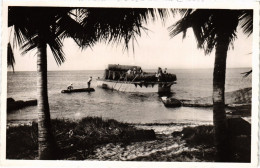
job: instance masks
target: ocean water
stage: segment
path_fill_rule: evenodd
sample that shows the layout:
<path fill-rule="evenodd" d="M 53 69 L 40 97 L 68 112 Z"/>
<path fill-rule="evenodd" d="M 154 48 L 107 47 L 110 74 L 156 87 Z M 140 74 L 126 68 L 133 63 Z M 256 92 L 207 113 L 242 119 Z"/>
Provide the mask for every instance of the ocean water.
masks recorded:
<path fill-rule="evenodd" d="M 108 119 L 117 119 L 115 120 L 131 123 L 212 123 L 212 108 L 193 108 L 189 107 L 171 108 L 166 108 L 161 101 L 158 93 L 126 93 L 115 91 L 101 89 L 96 87 L 96 79 L 103 76 L 103 70 L 97 70 L 95 71 L 52 71 L 48 72 L 48 92 L 50 108 L 51 118 L 55 118 L 76 120 L 89 116 L 96 116 Z M 212 69 L 173 69 L 168 72 L 177 74 L 177 84 L 172 86 L 173 97 L 180 99 L 195 99 L 212 95 L 212 79 L 213 73 Z M 8 72 L 7 88 L 7 97 L 11 97 L 17 100 L 21 100 L 36 99 L 36 72 Z M 249 68 L 236 68 L 232 69 L 227 69 L 226 78 L 226 91 L 232 91 L 252 86 L 252 81 L 251 76 L 245 78 L 240 74 L 249 70 Z M 16 122 L 36 120 L 37 118 L 36 106 L 31 106 L 8 113 L 7 118 L 8 121 Z M 83 93 L 62 94 L 61 90 L 66 89 L 67 85 L 73 83 L 74 88 L 82 88 L 87 87 L 87 81 L 90 75 L 94 78 L 91 86 L 97 91 L 90 93 Z M 146 70 L 152 72 L 157 70 Z"/>

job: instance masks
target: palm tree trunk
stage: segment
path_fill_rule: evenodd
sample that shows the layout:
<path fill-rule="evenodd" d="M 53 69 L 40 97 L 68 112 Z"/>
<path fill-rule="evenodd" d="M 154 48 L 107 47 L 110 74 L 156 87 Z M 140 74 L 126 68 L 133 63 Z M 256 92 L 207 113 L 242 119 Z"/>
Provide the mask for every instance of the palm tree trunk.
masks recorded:
<path fill-rule="evenodd" d="M 47 78 L 47 45 L 44 39 L 45 38 L 41 38 L 41 34 L 39 32 L 39 40 L 37 48 L 38 49 L 37 54 L 37 86 L 38 108 L 38 145 L 39 143 L 38 149 L 39 159 L 44 160 L 51 159 L 55 159 L 55 153 L 56 147 L 53 135 L 51 131 L 51 127 L 50 114 L 48 99 Z"/>
<path fill-rule="evenodd" d="M 228 38 L 224 37 L 224 38 L 219 39 L 217 44 L 216 47 L 215 58 L 215 62 L 213 78 L 213 118 L 215 133 L 215 142 L 217 150 L 217 161 L 223 162 L 228 161 L 229 161 L 230 157 L 229 143 L 228 138 L 228 129 L 226 117 L 225 106 L 225 82 L 226 66 L 226 62 L 228 47 L 229 43 Z"/>

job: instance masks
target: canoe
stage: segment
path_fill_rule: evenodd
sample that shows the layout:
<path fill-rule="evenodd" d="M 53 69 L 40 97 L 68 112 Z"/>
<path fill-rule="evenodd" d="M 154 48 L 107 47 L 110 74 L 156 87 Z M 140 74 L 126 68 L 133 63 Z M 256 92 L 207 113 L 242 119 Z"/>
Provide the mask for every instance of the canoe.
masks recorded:
<path fill-rule="evenodd" d="M 62 90 L 61 93 L 68 93 L 81 92 L 93 92 L 96 90 L 93 88 L 82 88 L 80 89 L 65 90 Z"/>

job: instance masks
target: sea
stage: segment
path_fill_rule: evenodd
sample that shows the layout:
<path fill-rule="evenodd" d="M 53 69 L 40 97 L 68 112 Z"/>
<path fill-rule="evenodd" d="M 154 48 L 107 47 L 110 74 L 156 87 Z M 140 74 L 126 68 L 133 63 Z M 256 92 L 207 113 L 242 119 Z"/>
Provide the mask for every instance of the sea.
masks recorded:
<path fill-rule="evenodd" d="M 165 107 L 161 100 L 160 96 L 156 93 L 128 93 L 97 88 L 96 79 L 103 76 L 104 70 L 84 70 L 82 71 L 48 71 L 48 95 L 50 108 L 51 118 L 56 119 L 67 119 L 75 121 L 88 116 L 97 117 L 101 117 L 104 119 L 114 119 L 118 121 L 135 124 L 168 123 L 193 123 L 197 124 L 212 123 L 213 117 L 212 108 L 199 108 L 189 107 L 169 108 Z M 185 99 L 190 100 L 210 96 L 212 95 L 213 69 L 171 69 L 167 72 L 177 74 L 177 84 L 172 86 L 172 97 L 179 99 Z M 36 72 L 20 71 L 8 72 L 7 77 L 7 97 L 11 97 L 17 100 L 23 100 L 36 99 Z M 251 75 L 245 78 L 241 73 L 248 71 L 252 68 L 229 68 L 226 73 L 226 91 L 232 91 L 252 86 L 252 79 Z M 37 121 L 37 106 L 27 107 L 7 113 L 7 122 L 14 122 Z M 75 88 L 87 88 L 87 81 L 90 76 L 94 77 L 91 85 L 96 91 L 89 93 L 84 92 L 80 93 L 62 94 L 61 90 L 65 89 L 71 82 Z M 156 72 L 156 70 L 144 70 L 151 72 Z"/>

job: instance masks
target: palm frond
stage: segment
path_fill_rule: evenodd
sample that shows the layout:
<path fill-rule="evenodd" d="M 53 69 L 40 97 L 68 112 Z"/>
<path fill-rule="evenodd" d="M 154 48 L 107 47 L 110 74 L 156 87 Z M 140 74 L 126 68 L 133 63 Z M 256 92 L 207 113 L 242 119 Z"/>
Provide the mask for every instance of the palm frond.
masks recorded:
<path fill-rule="evenodd" d="M 7 65 L 12 67 L 14 73 L 14 68 L 15 60 L 12 48 L 10 43 L 8 43 L 7 48 L 8 48 L 7 51 Z"/>
<path fill-rule="evenodd" d="M 39 32 L 42 32 L 42 38 L 50 48 L 58 65 L 65 61 L 64 54 L 62 50 L 62 44 L 61 39 L 68 37 L 72 37 L 78 44 L 81 43 L 75 40 L 79 38 L 80 33 L 78 33 L 79 23 L 78 23 L 69 17 L 68 13 L 72 8 L 64 8 L 42 7 L 9 7 L 9 11 L 8 16 L 10 20 L 8 24 L 10 26 L 14 26 L 14 40 L 17 45 L 21 46 L 22 54 L 24 54 L 38 47 L 39 39 Z"/>
<path fill-rule="evenodd" d="M 87 8 L 87 14 L 85 19 L 83 19 L 82 24 L 83 25 L 85 34 L 83 38 L 83 46 L 90 46 L 94 44 L 99 41 L 103 41 L 114 44 L 117 44 L 123 41 L 125 46 L 124 48 L 128 49 L 128 45 L 131 40 L 139 36 L 141 36 L 141 32 L 146 32 L 148 28 L 142 27 L 143 23 L 148 23 L 148 19 L 155 20 L 161 18 L 165 18 L 169 15 L 169 11 L 164 9 L 159 9 L 139 8 L 135 9 L 131 8 Z"/>
<path fill-rule="evenodd" d="M 252 34 L 253 32 L 253 10 L 242 10 L 240 15 L 239 18 L 240 23 L 244 33 L 247 34 L 248 34 L 248 36 Z"/>
<path fill-rule="evenodd" d="M 243 77 L 247 77 L 248 76 L 252 73 L 252 68 L 250 71 L 244 72 L 240 74 L 243 74 Z"/>
<path fill-rule="evenodd" d="M 185 9 L 187 10 L 182 9 L 180 12 L 183 17 L 177 22 L 168 28 L 170 32 L 170 36 L 173 37 L 182 32 L 183 32 L 183 38 L 185 38 L 187 30 L 192 27 L 196 40 L 197 40 L 198 48 L 203 48 L 206 54 L 211 53 L 217 43 L 222 41 L 222 38 L 226 38 L 231 45 L 236 37 L 236 29 L 238 25 L 239 20 L 238 16 L 240 11 L 239 10 L 207 9 Z"/>
<path fill-rule="evenodd" d="M 37 48 L 38 41 L 38 37 L 36 34 L 34 37 L 27 41 L 23 43 L 22 47 L 21 45 L 22 53 L 21 54 L 23 55 L 36 48 Z"/>
<path fill-rule="evenodd" d="M 27 34 L 28 34 L 24 28 L 19 28 L 18 26 L 14 26 L 14 42 L 15 46 L 19 46 L 25 42 L 28 40 L 26 39 L 29 39 Z"/>
<path fill-rule="evenodd" d="M 63 45 L 60 39 L 54 36 L 56 35 L 52 34 L 49 32 L 47 37 L 45 39 L 53 54 L 55 60 L 58 65 L 60 65 L 65 61 L 65 57 L 62 49 Z M 25 43 L 24 44 L 21 48 L 23 50 L 22 54 L 25 54 L 30 51 L 37 48 L 38 44 L 39 38 L 40 37 L 36 36 L 35 37 L 31 39 Z"/>
<path fill-rule="evenodd" d="M 74 20 L 71 16 L 70 18 L 70 13 L 64 13 L 59 15 L 55 24 L 55 33 L 57 36 L 58 37 L 62 39 L 67 38 L 72 38 L 79 46 L 82 42 L 82 38 L 80 37 L 84 36 L 84 33 L 82 25 L 81 25 L 83 14 L 79 13 L 76 13 L 74 17 L 75 17 Z M 76 16 L 76 14 L 78 15 L 80 16 Z"/>
<path fill-rule="evenodd" d="M 62 49 L 63 45 L 60 39 L 58 38 L 49 38 L 48 43 L 49 46 L 54 56 L 55 60 L 58 66 L 59 65 L 60 65 L 65 62 L 65 57 L 64 53 Z"/>
<path fill-rule="evenodd" d="M 131 40 L 135 41 L 137 37 L 141 35 L 142 31 L 147 33 L 148 29 L 142 26 L 150 20 L 162 19 L 162 21 L 169 16 L 170 10 L 166 9 L 136 8 L 67 8 L 37 7 L 9 7 L 9 26 L 14 26 L 15 34 L 15 41 L 20 45 L 24 54 L 37 47 L 38 32 L 41 30 L 44 34 L 45 41 L 50 47 L 54 55 L 56 62 L 59 64 L 63 62 L 65 58 L 63 53 L 61 40 L 65 38 L 71 37 L 81 48 L 86 47 L 91 47 L 98 42 L 103 41 L 106 43 L 118 44 L 122 42 L 124 43 L 124 48 L 129 49 L 129 43 Z"/>

